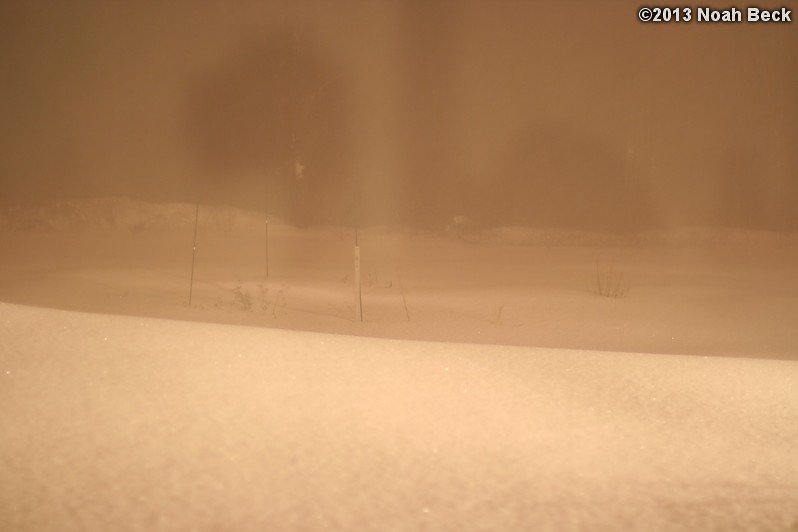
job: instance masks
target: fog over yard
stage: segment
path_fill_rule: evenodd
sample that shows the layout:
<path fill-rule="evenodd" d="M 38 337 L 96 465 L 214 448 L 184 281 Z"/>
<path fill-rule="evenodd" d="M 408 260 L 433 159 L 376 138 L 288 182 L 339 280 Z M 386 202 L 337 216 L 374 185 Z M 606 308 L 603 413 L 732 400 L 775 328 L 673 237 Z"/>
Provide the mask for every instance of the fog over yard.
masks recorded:
<path fill-rule="evenodd" d="M 34 3 L 0 2 L 0 429 L 0 528 L 17 531 L 214 530 L 798 530 L 798 105 L 798 36 L 794 23 L 639 22 L 637 5 L 469 0 L 360 2 L 268 1 L 138 3 L 46 0 Z"/>

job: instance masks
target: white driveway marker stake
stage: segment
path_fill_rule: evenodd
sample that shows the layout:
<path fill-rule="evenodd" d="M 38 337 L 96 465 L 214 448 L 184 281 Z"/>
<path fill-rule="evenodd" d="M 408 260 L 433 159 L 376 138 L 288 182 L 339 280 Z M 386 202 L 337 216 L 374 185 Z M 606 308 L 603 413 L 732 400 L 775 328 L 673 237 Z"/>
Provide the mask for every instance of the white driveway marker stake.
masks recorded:
<path fill-rule="evenodd" d="M 355 245 L 354 250 L 354 265 L 355 273 L 354 271 L 355 301 L 356 315 L 355 317 L 356 321 L 363 321 L 362 306 L 361 278 L 360 267 L 360 250 L 359 245 Z"/>

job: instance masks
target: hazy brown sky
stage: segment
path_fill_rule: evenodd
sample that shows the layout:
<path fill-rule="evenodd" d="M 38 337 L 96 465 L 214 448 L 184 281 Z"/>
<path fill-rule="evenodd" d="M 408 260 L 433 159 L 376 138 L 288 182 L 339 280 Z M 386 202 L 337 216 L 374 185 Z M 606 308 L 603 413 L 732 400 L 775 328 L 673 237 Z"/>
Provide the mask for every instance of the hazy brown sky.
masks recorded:
<path fill-rule="evenodd" d="M 597 190 L 611 190 L 634 181 L 634 198 L 645 198 L 646 217 L 669 223 L 688 223 L 725 216 L 756 217 L 755 210 L 790 213 L 798 195 L 798 31 L 798 22 L 781 25 L 640 24 L 635 2 L 409 1 L 316 2 L 216 1 L 19 1 L 0 0 L 0 192 L 6 200 L 52 195 L 123 194 L 148 198 L 193 200 L 197 179 L 246 192 L 255 189 L 263 169 L 240 165 L 213 168 L 197 153 L 189 103 L 204 82 L 239 70 L 238 82 L 247 83 L 245 50 L 280 31 L 298 34 L 326 69 L 337 73 L 346 98 L 346 120 L 340 123 L 347 146 L 347 171 L 379 210 L 394 199 L 400 216 L 428 218 L 437 207 L 444 218 L 464 209 L 481 210 L 486 221 L 515 203 L 519 222 L 525 215 L 524 201 L 536 208 L 573 198 L 581 213 Z M 308 186 L 325 180 L 326 167 L 307 168 Z M 263 80 L 253 73 L 254 87 Z"/>

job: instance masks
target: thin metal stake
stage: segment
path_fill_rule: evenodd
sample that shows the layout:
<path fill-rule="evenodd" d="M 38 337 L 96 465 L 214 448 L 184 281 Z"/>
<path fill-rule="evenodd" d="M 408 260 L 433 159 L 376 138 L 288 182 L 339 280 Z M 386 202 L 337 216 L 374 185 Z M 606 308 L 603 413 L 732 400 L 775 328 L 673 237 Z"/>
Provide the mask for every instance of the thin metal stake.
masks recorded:
<path fill-rule="evenodd" d="M 363 322 L 362 300 L 361 277 L 360 253 L 358 229 L 357 206 L 356 199 L 353 203 L 353 219 L 355 243 L 354 250 L 354 276 L 356 317 L 355 315 L 356 321 Z"/>
<path fill-rule="evenodd" d="M 265 262 L 266 260 L 265 266 L 266 278 L 269 278 L 269 217 L 267 213 L 265 221 Z"/>
<path fill-rule="evenodd" d="M 189 298 L 189 306 L 192 302 L 193 288 L 194 275 L 195 267 L 196 249 L 198 224 L 199 206 L 199 202 L 197 202 L 196 207 L 195 218 L 195 222 L 193 242 L 192 262 L 191 269 L 190 285 Z"/>
<path fill-rule="evenodd" d="M 360 247 L 356 245 L 354 248 L 354 268 L 355 294 L 356 316 L 356 321 L 363 321 L 362 304 L 361 278 L 360 257 Z"/>
<path fill-rule="evenodd" d="M 267 173 L 267 177 L 265 185 L 266 187 L 265 210 L 265 268 L 266 278 L 269 279 L 269 244 L 270 202 L 270 189 L 271 191 Z"/>

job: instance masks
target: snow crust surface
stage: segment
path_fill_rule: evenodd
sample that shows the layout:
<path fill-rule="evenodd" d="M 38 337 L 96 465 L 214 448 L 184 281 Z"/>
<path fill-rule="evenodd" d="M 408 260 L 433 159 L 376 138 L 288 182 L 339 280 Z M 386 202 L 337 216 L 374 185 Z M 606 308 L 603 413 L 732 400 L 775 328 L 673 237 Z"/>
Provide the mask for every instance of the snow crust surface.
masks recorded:
<path fill-rule="evenodd" d="M 62 311 L 0 303 L 0 518 L 6 531 L 190 530 L 795 530 L 798 523 L 798 363 L 793 361 L 601 352 L 392 340 Z"/>

